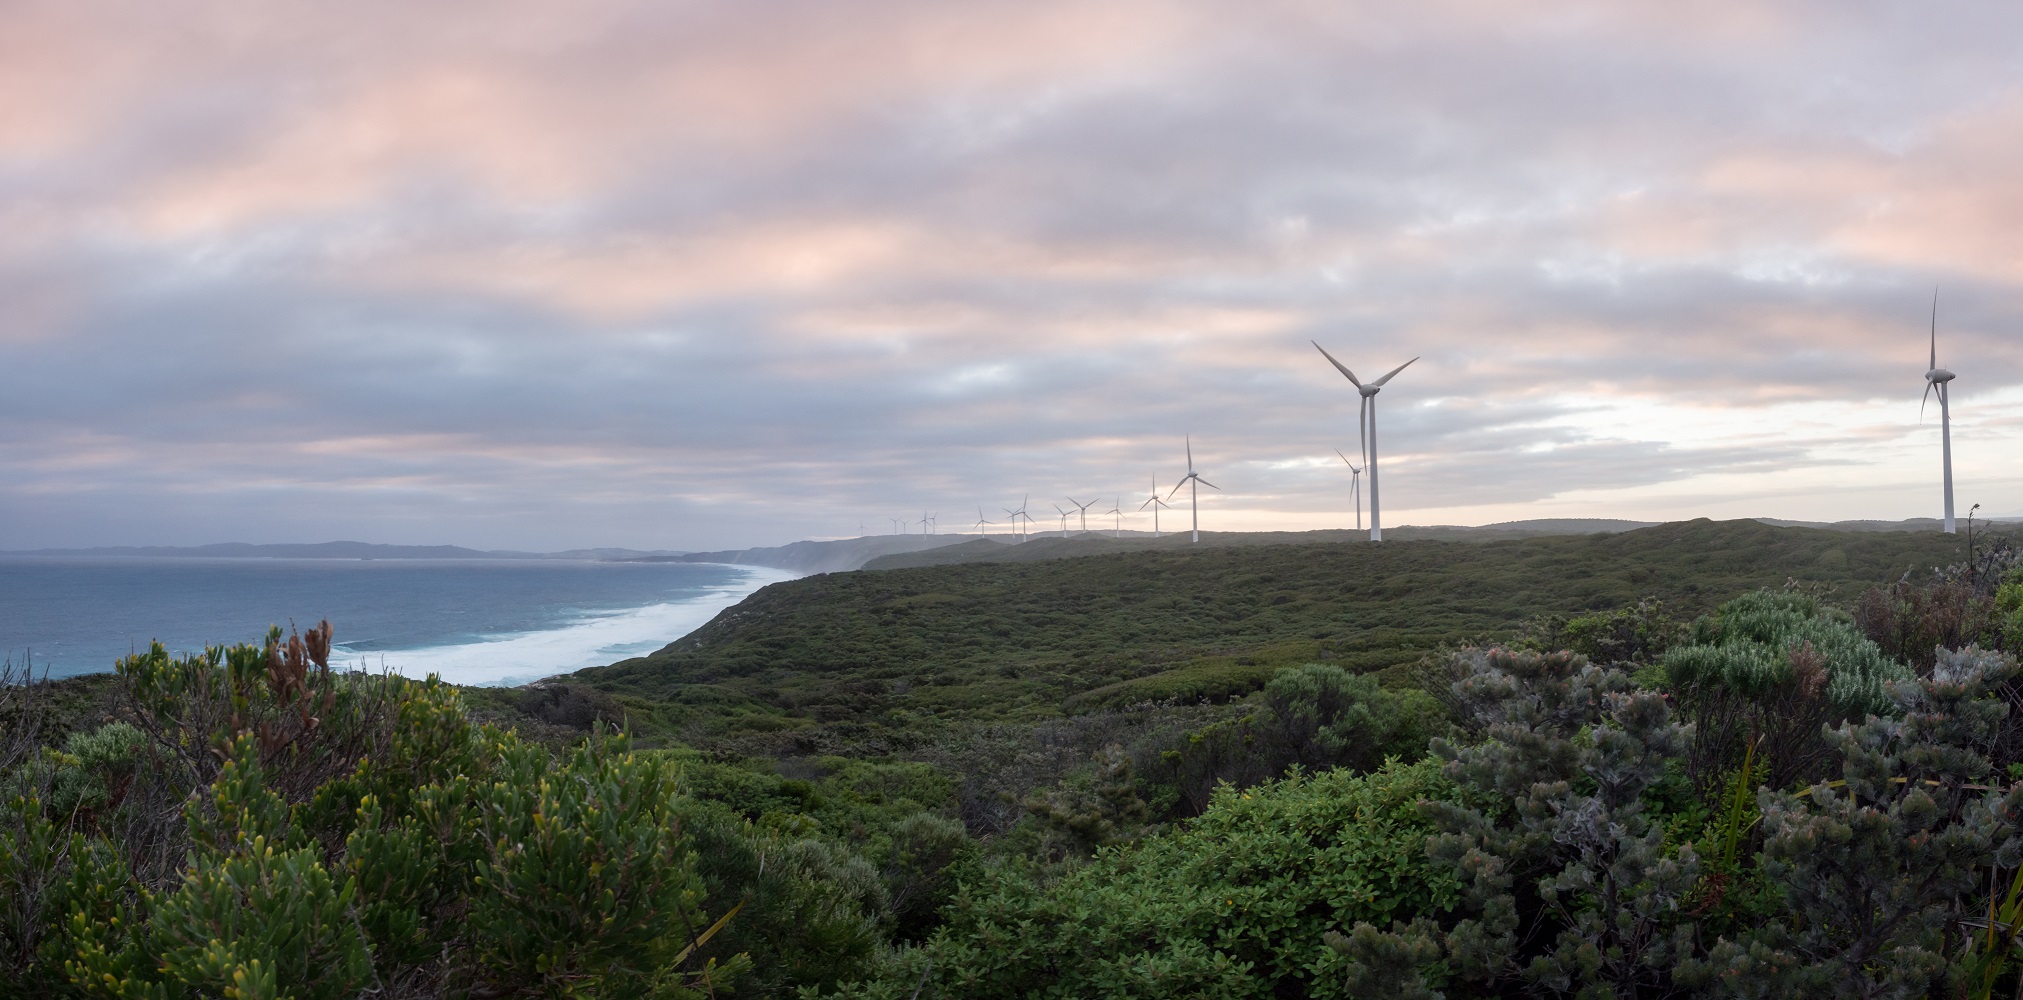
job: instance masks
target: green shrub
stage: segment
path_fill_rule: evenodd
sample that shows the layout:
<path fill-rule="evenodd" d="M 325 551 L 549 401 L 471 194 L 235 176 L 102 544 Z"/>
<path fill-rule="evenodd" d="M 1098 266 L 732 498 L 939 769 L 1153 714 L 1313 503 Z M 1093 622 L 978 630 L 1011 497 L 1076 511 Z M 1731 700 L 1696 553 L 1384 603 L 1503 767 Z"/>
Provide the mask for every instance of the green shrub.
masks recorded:
<path fill-rule="evenodd" d="M 1283 760 L 1281 767 L 1296 764 L 1312 769 L 1344 767 L 1371 771 L 1389 757 L 1416 759 L 1424 754 L 1430 738 L 1446 729 L 1446 711 L 1436 699 L 1423 690 L 1385 690 L 1373 676 L 1352 674 L 1335 665 L 1315 663 L 1280 670 L 1265 687 L 1261 697 L 1270 715 L 1275 754 Z"/>
<path fill-rule="evenodd" d="M 1446 794 L 1449 786 L 1432 762 L 1409 766 L 1394 762 L 1367 776 L 1338 771 L 1288 777 L 1247 791 L 1223 788 L 1205 814 L 1177 829 L 1098 856 L 1046 886 L 1013 864 L 965 885 L 946 912 L 947 924 L 923 945 L 896 955 L 879 979 L 842 990 L 843 997 L 908 996 L 924 981 L 941 996 L 1130 997 L 1344 996 L 1328 985 L 1340 960 L 1321 938 L 1329 930 L 1444 911 L 1456 898 L 1456 881 L 1424 855 L 1430 826 L 1419 814 L 1419 800 Z"/>
<path fill-rule="evenodd" d="M 1695 623 L 1688 643 L 1669 649 L 1662 659 L 1669 681 L 1677 687 L 1719 687 L 1753 699 L 1794 681 L 1792 652 L 1808 646 L 1824 659 L 1825 695 L 1836 713 L 1847 719 L 1893 711 L 1887 683 L 1911 678 L 1909 667 L 1888 657 L 1876 643 L 1864 637 L 1850 620 L 1828 613 L 1810 596 L 1764 590 L 1748 594 L 1723 604 L 1713 617 Z"/>

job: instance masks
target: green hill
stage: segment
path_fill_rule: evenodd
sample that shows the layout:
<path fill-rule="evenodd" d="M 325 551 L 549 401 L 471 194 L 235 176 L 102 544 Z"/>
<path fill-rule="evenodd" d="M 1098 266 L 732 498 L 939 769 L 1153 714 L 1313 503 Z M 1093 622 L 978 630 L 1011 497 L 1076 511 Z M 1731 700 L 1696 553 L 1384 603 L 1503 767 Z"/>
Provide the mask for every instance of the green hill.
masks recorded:
<path fill-rule="evenodd" d="M 1150 699 L 1213 700 L 1253 691 L 1278 665 L 1327 659 L 1404 684 L 1410 665 L 1442 646 L 1509 638 L 1533 617 L 1621 606 L 1651 595 L 1686 617 L 1747 590 L 1798 581 L 1844 602 L 1871 585 L 1963 558 L 1964 537 L 1920 532 L 1855 532 L 1698 520 L 1609 534 L 1561 535 L 1486 541 L 1302 541 L 1290 544 L 1179 544 L 1087 555 L 1109 539 L 1042 540 L 1000 548 L 1019 559 L 830 574 L 771 585 L 659 652 L 575 675 L 590 686 L 624 697 L 689 743 L 780 748 L 819 732 L 824 746 L 929 738 L 939 723 L 1031 719 Z M 971 542 L 912 557 L 949 555 L 995 542 Z"/>

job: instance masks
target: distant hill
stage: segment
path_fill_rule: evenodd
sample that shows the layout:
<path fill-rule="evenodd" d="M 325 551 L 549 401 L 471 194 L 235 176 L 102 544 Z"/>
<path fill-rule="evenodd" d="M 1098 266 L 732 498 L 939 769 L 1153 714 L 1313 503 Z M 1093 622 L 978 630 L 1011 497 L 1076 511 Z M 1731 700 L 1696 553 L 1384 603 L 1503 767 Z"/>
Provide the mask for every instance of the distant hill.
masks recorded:
<path fill-rule="evenodd" d="M 1936 532 L 1940 530 L 1943 522 L 1938 518 L 1914 518 L 1896 521 L 1870 520 L 1851 520 L 1832 522 L 1801 521 L 1772 518 L 1756 518 L 1759 522 L 1784 527 L 1805 527 L 1844 531 L 1923 531 Z M 1994 523 L 2009 524 L 2019 519 L 2004 517 L 1977 517 L 1977 523 L 1983 525 Z M 1963 532 L 1968 519 L 1962 516 L 1957 519 L 1957 525 Z"/>
<path fill-rule="evenodd" d="M 981 541 L 976 535 L 903 534 L 862 536 L 857 538 L 821 541 L 801 541 L 782 546 L 638 557 L 637 561 L 703 562 L 761 566 L 809 574 L 857 570 L 879 557 L 958 545 L 966 540 Z"/>
<path fill-rule="evenodd" d="M 1113 532 L 1034 533 L 1022 544 L 1009 535 L 971 537 L 960 544 L 919 551 L 882 555 L 864 562 L 860 568 L 879 570 L 976 562 L 1023 562 L 1124 552 L 1186 548 L 1352 542 L 1365 540 L 1368 532 L 1351 529 L 1324 529 L 1299 532 L 1202 532 L 1200 544 L 1191 542 L 1186 532 L 1168 532 L 1156 537 L 1146 532 Z M 1477 526 L 1403 526 L 1385 529 L 1386 541 L 1448 540 L 1481 542 L 1552 536 L 1618 533 L 1655 526 L 1651 523 L 1614 519 L 1538 519 Z"/>
<path fill-rule="evenodd" d="M 58 557 L 222 558 L 369 559 L 591 559 L 602 560 L 673 556 L 679 553 L 611 548 L 580 549 L 548 553 L 537 553 L 506 550 L 476 550 L 454 545 L 390 545 L 349 541 L 318 543 L 272 544 L 222 543 L 188 547 L 158 546 L 124 546 L 6 551 L 0 555 Z"/>

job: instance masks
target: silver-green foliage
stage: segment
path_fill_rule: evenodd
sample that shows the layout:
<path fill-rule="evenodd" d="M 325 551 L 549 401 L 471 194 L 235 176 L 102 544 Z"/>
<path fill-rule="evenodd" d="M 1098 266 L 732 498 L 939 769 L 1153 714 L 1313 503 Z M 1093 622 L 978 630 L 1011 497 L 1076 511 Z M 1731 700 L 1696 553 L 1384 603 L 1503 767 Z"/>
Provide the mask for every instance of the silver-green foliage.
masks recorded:
<path fill-rule="evenodd" d="M 1910 668 L 1891 659 L 1843 616 L 1831 615 L 1809 596 L 1763 590 L 1724 603 L 1713 618 L 1696 623 L 1690 640 L 1667 651 L 1662 660 L 1668 680 L 1679 687 L 1702 685 L 1722 688 L 1752 699 L 1793 680 L 1792 652 L 1808 646 L 1823 660 L 1827 678 L 1825 693 L 1837 715 L 1848 718 L 1890 713 L 1895 708 L 1886 685 L 1911 678 Z"/>
<path fill-rule="evenodd" d="M 2023 784 L 2004 789 L 1989 784 L 1993 768 L 1987 752 L 2008 709 L 1997 690 L 2017 669 L 2013 659 L 1972 648 L 1940 654 L 1931 677 L 1891 685 L 1898 715 L 1844 724 L 1832 736 L 1843 756 L 1843 780 L 1818 783 L 1799 793 L 1762 788 L 1763 872 L 1782 893 L 1786 909 L 1779 919 L 1714 943 L 1706 957 L 1683 963 L 1682 978 L 1714 995 L 1754 998 L 1825 996 L 1900 1000 L 1931 995 L 1951 995 L 1962 969 L 1959 930 L 1989 913 L 1989 869 L 2013 870 L 2023 862 Z"/>

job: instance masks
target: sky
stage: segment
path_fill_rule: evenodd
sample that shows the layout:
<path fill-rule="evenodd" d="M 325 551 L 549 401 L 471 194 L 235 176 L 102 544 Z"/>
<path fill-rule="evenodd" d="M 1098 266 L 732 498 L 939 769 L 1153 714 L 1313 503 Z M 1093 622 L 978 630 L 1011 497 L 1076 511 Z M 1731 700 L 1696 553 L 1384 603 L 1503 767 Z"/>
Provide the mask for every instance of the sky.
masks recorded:
<path fill-rule="evenodd" d="M 1346 527 L 1359 398 L 1310 340 L 1368 378 L 1417 357 L 1378 397 L 1385 524 L 1485 523 L 1534 517 L 1888 519 L 1940 514 L 1938 406 L 1919 410 L 1935 289 L 1940 362 L 1960 373 L 1950 402 L 1959 511 L 2023 515 L 2023 6 L 2001 3 L 1620 3 L 1062 0 L 222 2 L 5 0 L 0 45 L 0 548 L 342 540 L 549 550 L 585 546 L 707 549 L 881 532 L 931 511 L 945 533 L 1030 498 L 1036 514 L 1073 498 L 1132 511 L 1183 476 L 1191 438 L 1207 530 Z"/>

